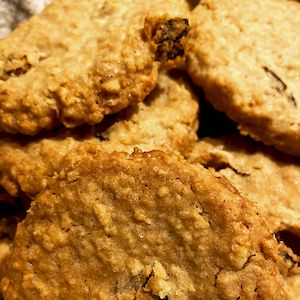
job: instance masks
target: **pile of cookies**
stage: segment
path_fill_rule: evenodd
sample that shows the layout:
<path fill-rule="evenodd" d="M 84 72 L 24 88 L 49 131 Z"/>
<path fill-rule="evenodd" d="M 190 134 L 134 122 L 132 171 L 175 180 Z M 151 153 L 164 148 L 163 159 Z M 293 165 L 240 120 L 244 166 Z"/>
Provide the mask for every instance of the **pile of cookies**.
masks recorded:
<path fill-rule="evenodd" d="M 175 299 L 300 299 L 300 85 L 300 2 L 293 0 L 206 0 L 198 1 L 176 0 L 55 0 L 41 12 L 20 25 L 0 41 L 0 287 L 4 299 Z"/>

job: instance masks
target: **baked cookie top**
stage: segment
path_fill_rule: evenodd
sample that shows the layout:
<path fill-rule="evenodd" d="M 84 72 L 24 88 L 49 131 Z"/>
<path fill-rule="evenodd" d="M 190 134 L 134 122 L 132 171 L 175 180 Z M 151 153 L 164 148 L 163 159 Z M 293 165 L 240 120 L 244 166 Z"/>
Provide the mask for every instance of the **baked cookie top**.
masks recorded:
<path fill-rule="evenodd" d="M 299 204 L 300 193 L 299 189 L 300 183 L 300 160 L 285 156 L 269 147 L 239 136 L 227 136 L 218 138 L 204 138 L 197 143 L 187 158 L 191 163 L 199 163 L 209 168 L 213 169 L 227 178 L 239 191 L 243 196 L 257 203 L 261 208 L 265 215 L 266 221 L 273 232 L 284 230 L 293 230 L 300 233 L 300 202 Z"/>
<path fill-rule="evenodd" d="M 272 148 L 239 136 L 229 136 L 220 138 L 204 138 L 197 143 L 187 158 L 190 163 L 199 163 L 208 168 L 216 175 L 223 176 L 232 183 L 242 196 L 250 200 L 258 206 L 264 220 L 276 239 L 280 242 L 286 242 L 287 248 L 282 246 L 282 251 L 287 269 L 287 275 L 290 276 L 300 273 L 299 265 L 300 259 L 299 243 L 300 239 L 300 202 L 299 204 L 300 193 L 299 189 L 300 183 L 300 163 L 299 159 L 292 158 L 287 155 L 285 156 Z"/>
<path fill-rule="evenodd" d="M 202 167 L 193 166 L 177 155 L 165 154 L 159 151 L 144 153 L 137 151 L 130 155 L 123 153 L 108 154 L 94 145 L 83 145 L 70 155 L 58 179 L 48 189 L 37 196 L 26 218 L 18 227 L 14 244 L 7 260 L 6 274 L 2 281 L 3 295 L 10 299 L 67 299 L 74 298 L 117 299 L 228 299 L 246 298 L 285 299 L 283 288 L 284 282 L 273 259 L 276 255 L 276 243 L 262 222 L 251 202 L 241 197 L 226 180 L 218 179 Z"/>
<path fill-rule="evenodd" d="M 21 25 L 8 36 L 0 41 L 0 130 L 12 133 L 18 132 L 29 135 L 34 135 L 40 131 L 50 129 L 60 124 L 71 127 L 86 123 L 91 124 L 99 123 L 105 115 L 117 112 L 131 104 L 143 100 L 155 86 L 161 61 L 169 61 L 184 53 L 181 40 L 188 30 L 188 20 L 182 17 L 188 17 L 188 4 L 183 0 L 152 1 L 130 0 L 115 1 L 101 0 L 58 0 L 49 5 L 42 13 L 33 17 L 27 22 Z"/>
<path fill-rule="evenodd" d="M 299 300 L 300 298 L 300 276 L 296 276 L 298 277 L 293 277 L 289 278 L 287 282 L 288 282 L 289 289 L 288 290 L 288 296 L 289 296 L 291 300 Z"/>
<path fill-rule="evenodd" d="M 199 6 L 193 11 L 192 26 L 189 36 L 187 50 L 187 69 L 194 81 L 204 89 L 208 99 L 217 109 L 225 112 L 230 118 L 238 123 L 241 133 L 249 135 L 253 138 L 274 146 L 283 151 L 293 154 L 300 155 L 300 31 L 300 1 L 276 0 L 256 0 L 252 1 L 240 0 L 203 0 Z"/>
<path fill-rule="evenodd" d="M 97 126 L 80 128 L 72 130 L 61 129 L 42 136 L 30 138 L 20 137 L 14 138 L 6 136 L 0 140 L 0 184 L 11 194 L 15 196 L 22 192 L 33 195 L 45 188 L 49 179 L 60 171 L 62 163 L 66 155 L 81 144 L 89 142 L 99 145 L 108 151 L 121 151 L 132 152 L 134 147 L 147 151 L 158 149 L 166 151 L 178 151 L 184 155 L 189 152 L 191 147 L 197 138 L 196 133 L 198 126 L 198 99 L 186 80 L 178 74 L 169 74 L 161 73 L 156 88 L 143 102 L 131 106 L 111 118 L 107 118 Z"/>
<path fill-rule="evenodd" d="M 299 252 L 300 234 L 300 211 L 299 202 L 300 194 L 299 190 L 300 180 L 300 164 L 298 160 L 287 155 L 285 156 L 270 147 L 239 136 L 229 136 L 220 138 L 205 138 L 199 141 L 188 156 L 188 160 L 192 163 L 199 163 L 206 167 L 216 175 L 223 176 L 231 182 L 243 196 L 252 201 L 259 209 L 264 220 L 276 239 L 280 242 L 287 276 L 285 280 L 287 284 L 287 290 L 290 295 L 290 299 L 297 299 L 291 295 L 295 295 L 300 298 L 299 277 L 300 250 Z"/>

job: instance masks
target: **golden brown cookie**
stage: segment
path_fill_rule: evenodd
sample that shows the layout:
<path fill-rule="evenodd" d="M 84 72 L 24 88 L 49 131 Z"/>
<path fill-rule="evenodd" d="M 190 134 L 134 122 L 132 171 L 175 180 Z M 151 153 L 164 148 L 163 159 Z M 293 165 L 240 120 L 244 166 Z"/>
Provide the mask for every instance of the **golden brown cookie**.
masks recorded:
<path fill-rule="evenodd" d="M 117 112 L 129 105 L 143 100 L 155 86 L 161 61 L 170 61 L 183 54 L 182 38 L 188 33 L 188 4 L 183 0 L 152 1 L 124 0 L 111 1 L 107 0 L 56 0 L 40 14 L 33 17 L 0 42 L 0 130 L 12 133 L 20 132 L 24 134 L 33 135 L 42 130 L 48 130 L 60 124 L 71 127 L 86 123 L 91 124 L 99 123 L 105 115 Z"/>
<path fill-rule="evenodd" d="M 103 121 L 100 125 L 95 127 L 79 128 L 73 131 L 64 129 L 36 138 L 20 137 L 14 138 L 8 137 L 0 139 L 0 184 L 5 187 L 7 191 L 14 196 L 22 192 L 32 195 L 37 193 L 46 187 L 48 179 L 59 172 L 65 155 L 82 143 L 89 142 L 98 144 L 108 151 L 121 151 L 132 152 L 134 147 L 138 147 L 146 152 L 155 149 L 163 149 L 167 151 L 178 151 L 185 155 L 196 140 L 196 133 L 198 125 L 198 103 L 197 98 L 186 81 L 177 74 L 167 75 L 162 73 L 159 77 L 159 83 L 153 92 L 148 96 L 144 102 L 132 106 L 123 111 L 118 115 Z"/>
<path fill-rule="evenodd" d="M 193 163 L 199 163 L 207 167 L 216 175 L 223 176 L 231 182 L 243 196 L 252 201 L 258 206 L 269 229 L 280 244 L 280 248 L 283 258 L 283 266 L 286 270 L 288 289 L 289 293 L 297 294 L 300 298 L 300 289 L 295 289 L 294 286 L 298 281 L 300 270 L 299 266 L 300 258 L 300 202 L 299 204 L 300 193 L 299 189 L 300 183 L 300 160 L 285 156 L 269 147 L 264 145 L 239 136 L 228 136 L 220 138 L 204 138 L 195 145 L 192 151 L 188 156 L 188 160 Z"/>
<path fill-rule="evenodd" d="M 48 189 L 37 196 L 26 218 L 18 228 L 14 244 L 7 260 L 6 274 L 2 281 L 4 296 L 8 299 L 72 299 L 167 299 L 285 299 L 283 279 L 273 259 L 276 255 L 276 243 L 265 227 L 251 202 L 241 197 L 231 185 L 215 177 L 202 167 L 193 166 L 178 155 L 165 154 L 159 151 L 144 153 L 137 151 L 132 154 L 118 153 L 109 154 L 92 145 L 83 145 L 70 155 L 57 181 L 53 182 Z"/>
<path fill-rule="evenodd" d="M 193 163 L 199 163 L 205 166 L 213 169 L 227 178 L 240 192 L 245 197 L 257 203 L 261 208 L 264 213 L 266 221 L 273 232 L 284 230 L 290 230 L 300 235 L 300 192 L 299 188 L 300 184 L 300 161 L 280 153 L 267 146 L 261 144 L 239 136 L 229 136 L 217 138 L 205 138 L 201 140 L 194 147 L 192 151 L 188 156 L 188 160 Z"/>
<path fill-rule="evenodd" d="M 291 300 L 299 300 L 300 298 L 300 276 L 296 276 L 288 279 L 288 295 Z"/>
<path fill-rule="evenodd" d="M 243 0 L 203 0 L 193 12 L 192 23 L 192 28 L 189 35 L 187 49 L 187 69 L 194 81 L 203 88 L 209 101 L 219 110 L 223 111 L 233 120 L 237 122 L 241 133 L 274 146 L 285 152 L 300 155 L 300 33 L 299 29 L 300 19 L 300 2 L 285 0 L 255 0 L 251 1 Z"/>

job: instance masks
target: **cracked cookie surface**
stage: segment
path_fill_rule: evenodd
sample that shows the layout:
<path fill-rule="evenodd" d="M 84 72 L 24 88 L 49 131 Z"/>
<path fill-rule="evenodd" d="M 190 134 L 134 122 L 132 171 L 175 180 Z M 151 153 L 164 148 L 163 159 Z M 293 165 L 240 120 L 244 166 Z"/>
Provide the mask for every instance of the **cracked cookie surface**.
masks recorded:
<path fill-rule="evenodd" d="M 13 138 L 6 136 L 0 140 L 0 183 L 11 194 L 15 196 L 22 192 L 32 195 L 36 194 L 47 186 L 48 179 L 57 174 L 66 155 L 82 143 L 93 143 L 99 145 L 108 151 L 121 151 L 132 152 L 135 146 L 145 151 L 162 149 L 166 151 L 178 151 L 185 155 L 197 138 L 196 133 L 198 126 L 198 100 L 187 81 L 179 74 L 170 74 L 160 73 L 159 78 L 159 83 L 145 101 L 129 107 L 117 115 L 105 120 L 97 126 L 80 128 L 69 130 L 62 129 L 43 136 L 31 138 Z"/>
<path fill-rule="evenodd" d="M 43 130 L 48 130 L 60 124 L 71 128 L 85 123 L 92 124 L 99 123 L 105 115 L 117 112 L 131 104 L 141 101 L 149 94 L 156 84 L 160 62 L 155 61 L 155 50 L 152 46 L 152 41 L 147 40 L 144 30 L 145 19 L 159 18 L 162 24 L 173 19 L 180 20 L 188 15 L 188 6 L 183 0 L 151 1 L 132 0 L 120 1 L 96 0 L 62 0 L 53 2 L 40 14 L 33 17 L 27 22 L 21 25 L 7 37 L 0 41 L 0 130 L 12 133 L 20 133 L 34 135 Z M 171 28 L 169 34 L 177 33 L 181 36 L 182 32 Z M 174 41 L 173 46 L 179 45 L 181 39 Z"/>
<path fill-rule="evenodd" d="M 219 174 L 227 179 L 235 186 L 242 196 L 254 202 L 259 208 L 268 227 L 280 244 L 283 265 L 289 292 L 300 297 L 300 288 L 298 287 L 300 279 L 299 275 L 300 271 L 299 265 L 300 257 L 299 245 L 300 241 L 300 207 L 299 200 L 300 194 L 299 190 L 300 180 L 300 160 L 287 155 L 285 156 L 271 148 L 260 143 L 255 142 L 250 139 L 237 136 L 229 136 L 220 138 L 204 138 L 197 143 L 187 158 L 190 163 L 199 163 L 208 168 L 215 174 Z M 290 299 L 296 299 L 291 296 Z"/>
<path fill-rule="evenodd" d="M 209 101 L 219 110 L 223 111 L 233 120 L 237 122 L 241 133 L 274 146 L 285 152 L 300 155 L 300 32 L 299 28 L 300 18 L 300 5 L 299 1 L 277 0 L 254 1 L 238 0 L 203 0 L 193 12 L 192 21 L 192 28 L 189 35 L 187 49 L 187 59 L 188 71 L 195 82 L 203 88 Z"/>
<path fill-rule="evenodd" d="M 202 167 L 193 166 L 178 155 L 168 155 L 159 151 L 144 153 L 137 151 L 130 155 L 123 153 L 108 154 L 94 145 L 83 145 L 70 155 L 58 179 L 48 189 L 37 196 L 25 220 L 18 227 L 15 241 L 7 261 L 6 275 L 2 280 L 3 295 L 10 299 L 59 299 L 82 298 L 107 299 L 247 299 L 285 299 L 283 288 L 284 282 L 273 259 L 276 248 L 276 243 L 263 224 L 251 202 L 242 198 L 228 182 L 215 177 Z"/>
<path fill-rule="evenodd" d="M 246 198 L 254 201 L 260 206 L 265 215 L 266 221 L 273 232 L 292 228 L 300 233 L 300 205 L 299 201 L 300 193 L 299 189 L 300 183 L 300 160 L 287 155 L 285 156 L 269 147 L 251 140 L 251 139 L 233 135 L 219 138 L 205 138 L 199 141 L 193 148 L 187 159 L 193 163 L 199 163 L 207 167 L 212 169 L 226 177 L 239 191 Z"/>

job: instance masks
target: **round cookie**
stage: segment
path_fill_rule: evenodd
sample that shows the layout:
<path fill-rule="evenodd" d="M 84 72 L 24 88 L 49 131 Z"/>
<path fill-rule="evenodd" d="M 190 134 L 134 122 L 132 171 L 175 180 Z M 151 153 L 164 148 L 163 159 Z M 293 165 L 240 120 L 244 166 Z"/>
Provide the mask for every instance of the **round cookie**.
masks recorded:
<path fill-rule="evenodd" d="M 37 196 L 26 218 L 18 227 L 14 244 L 7 260 L 6 274 L 1 283 L 4 295 L 7 299 L 68 299 L 72 298 L 115 299 L 239 299 L 285 299 L 283 279 L 274 260 L 276 256 L 277 246 L 258 215 L 252 203 L 241 197 L 229 183 L 214 177 L 208 170 L 189 164 L 179 156 L 156 151 L 145 153 L 137 151 L 132 154 L 118 153 L 109 154 L 94 146 L 83 145 L 70 155 L 58 179 L 48 189 Z"/>
<path fill-rule="evenodd" d="M 0 140 L 0 184 L 11 194 L 15 196 L 23 192 L 32 195 L 36 194 L 47 186 L 48 179 L 60 172 L 62 161 L 68 153 L 82 143 L 90 142 L 98 145 L 110 152 L 115 151 L 132 152 L 135 146 L 145 151 L 157 149 L 162 149 L 166 151 L 178 151 L 185 155 L 197 139 L 196 132 L 198 128 L 198 99 L 185 79 L 177 74 L 168 74 L 160 73 L 158 84 L 152 93 L 142 102 L 127 108 L 117 115 L 106 119 L 97 126 L 67 130 L 63 129 L 47 135 L 31 138 L 13 138 L 6 136 Z"/>
<path fill-rule="evenodd" d="M 261 214 L 269 229 L 280 244 L 281 251 L 283 259 L 283 264 L 287 270 L 286 275 L 287 290 L 290 295 L 290 299 L 296 299 L 292 295 L 296 295 L 300 298 L 300 290 L 298 286 L 300 269 L 299 267 L 300 257 L 299 242 L 300 244 L 300 207 L 299 200 L 300 194 L 299 190 L 300 180 L 300 161 L 288 156 L 284 156 L 270 147 L 239 136 L 229 136 L 220 138 L 204 138 L 197 143 L 187 158 L 190 163 L 199 163 L 210 169 L 216 175 L 223 176 L 231 182 L 243 196 L 252 201 L 259 207 Z"/>
<path fill-rule="evenodd" d="M 12 33 L 0 41 L 0 130 L 12 133 L 18 132 L 32 136 L 43 130 L 48 130 L 61 124 L 71 128 L 83 124 L 98 124 L 106 114 L 116 113 L 129 105 L 143 100 L 155 86 L 160 65 L 183 54 L 182 38 L 187 34 L 189 27 L 187 17 L 189 12 L 187 3 L 183 0 L 152 1 L 126 0 L 109 1 L 105 0 L 59 0 L 52 3 L 40 14 L 33 17 L 27 22 L 22 24 Z"/>
<path fill-rule="evenodd" d="M 204 138 L 197 143 L 187 158 L 190 163 L 199 163 L 206 167 L 211 168 L 224 176 L 235 186 L 244 197 L 258 204 L 270 229 L 275 233 L 278 231 L 288 230 L 300 235 L 300 192 L 299 188 L 300 184 L 300 161 L 289 156 L 285 156 L 269 147 L 240 136 L 228 136 L 217 138 Z"/>
<path fill-rule="evenodd" d="M 223 111 L 233 120 L 237 122 L 241 133 L 274 146 L 282 151 L 300 156 L 300 28 L 300 1 L 276 0 L 256 0 L 252 1 L 240 0 L 203 0 L 193 12 L 192 21 L 192 27 L 189 35 L 186 54 L 187 58 L 187 69 L 194 82 L 203 88 L 209 101 L 219 110 Z"/>

